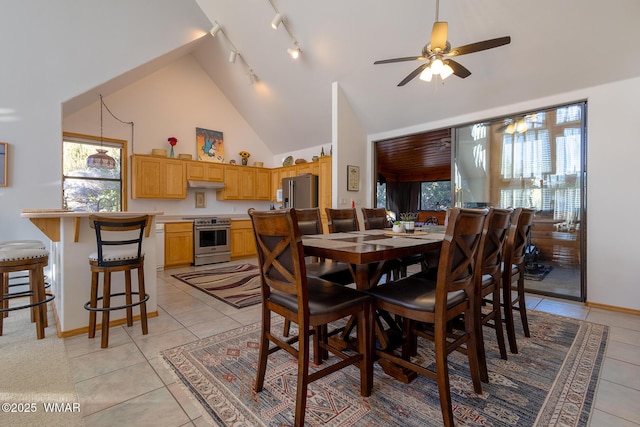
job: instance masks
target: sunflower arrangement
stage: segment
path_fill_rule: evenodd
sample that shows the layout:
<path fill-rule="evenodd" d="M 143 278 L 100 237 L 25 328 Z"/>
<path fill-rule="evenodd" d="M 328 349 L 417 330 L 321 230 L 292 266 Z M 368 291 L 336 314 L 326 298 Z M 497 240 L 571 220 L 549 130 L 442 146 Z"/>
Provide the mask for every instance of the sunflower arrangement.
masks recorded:
<path fill-rule="evenodd" d="M 247 165 L 248 159 L 250 157 L 250 153 L 246 151 L 240 151 L 239 154 L 242 160 L 242 164 L 245 165 Z"/>

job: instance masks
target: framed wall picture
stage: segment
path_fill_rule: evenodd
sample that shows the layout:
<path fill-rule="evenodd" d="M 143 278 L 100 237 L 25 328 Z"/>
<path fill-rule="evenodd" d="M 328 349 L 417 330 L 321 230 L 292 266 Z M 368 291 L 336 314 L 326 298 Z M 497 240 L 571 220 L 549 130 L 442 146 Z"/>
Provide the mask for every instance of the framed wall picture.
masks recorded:
<path fill-rule="evenodd" d="M 197 160 L 224 163 L 224 143 L 223 132 L 200 128 L 196 128 L 196 146 Z"/>
<path fill-rule="evenodd" d="M 349 165 L 347 167 L 347 191 L 359 191 L 359 166 Z"/>
<path fill-rule="evenodd" d="M 8 148 L 8 143 L 0 142 L 0 187 L 4 187 L 8 185 L 7 183 L 8 175 L 7 171 L 8 167 L 8 156 L 7 152 Z"/>
<path fill-rule="evenodd" d="M 195 208 L 205 208 L 206 206 L 205 192 L 196 192 L 195 195 Z"/>

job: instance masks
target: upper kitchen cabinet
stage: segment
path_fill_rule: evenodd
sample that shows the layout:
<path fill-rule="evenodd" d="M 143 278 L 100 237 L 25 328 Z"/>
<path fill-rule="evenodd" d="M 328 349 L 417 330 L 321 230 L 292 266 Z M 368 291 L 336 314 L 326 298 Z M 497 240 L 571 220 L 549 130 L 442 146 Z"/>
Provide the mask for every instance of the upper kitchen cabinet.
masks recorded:
<path fill-rule="evenodd" d="M 218 200 L 271 200 L 270 188 L 271 180 L 271 172 L 267 169 L 248 166 L 243 166 L 225 165 L 224 179 L 225 187 L 223 190 L 217 192 L 217 196 Z"/>
<path fill-rule="evenodd" d="M 141 155 L 131 155 L 132 179 L 132 198 L 179 199 L 185 199 L 187 195 L 186 176 L 186 166 L 185 162 L 181 160 Z"/>
<path fill-rule="evenodd" d="M 205 181 L 212 182 L 223 182 L 224 178 L 224 165 L 221 163 L 214 163 L 199 161 L 187 161 L 187 180 Z"/>

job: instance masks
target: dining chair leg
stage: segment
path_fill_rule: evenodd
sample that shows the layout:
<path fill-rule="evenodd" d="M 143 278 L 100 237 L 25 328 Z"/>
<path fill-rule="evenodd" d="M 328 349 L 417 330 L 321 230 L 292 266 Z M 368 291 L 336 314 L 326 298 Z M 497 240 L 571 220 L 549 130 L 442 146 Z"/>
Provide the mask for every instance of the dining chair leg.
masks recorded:
<path fill-rule="evenodd" d="M 499 349 L 501 359 L 507 360 L 507 355 L 505 342 L 503 325 L 502 320 L 503 319 L 500 302 L 500 288 L 496 287 L 492 296 L 493 300 L 493 309 L 494 313 L 493 317 L 494 327 L 496 333 L 496 337 Z"/>
<path fill-rule="evenodd" d="M 450 391 L 449 377 L 447 355 L 446 349 L 447 345 L 446 336 L 446 325 L 434 325 L 434 337 L 435 355 L 437 378 L 439 396 L 442 414 L 445 427 L 452 427 L 455 425 L 452 407 L 452 403 Z"/>
<path fill-rule="evenodd" d="M 261 392 L 263 388 L 267 364 L 267 360 L 269 353 L 270 342 L 267 334 L 269 333 L 271 326 L 270 312 L 266 311 L 263 311 L 261 325 L 261 333 L 260 335 L 261 339 L 259 347 L 259 355 L 256 380 L 255 383 L 255 392 Z"/>
<path fill-rule="evenodd" d="M 298 342 L 298 367 L 297 380 L 296 399 L 295 418 L 294 423 L 295 427 L 300 427 L 304 426 L 304 422 L 307 397 L 308 381 L 309 359 L 309 329 L 301 327 L 299 333 L 300 338 Z"/>
<path fill-rule="evenodd" d="M 522 271 L 519 277 L 518 282 L 518 289 L 519 309 L 525 338 L 526 337 L 530 337 L 530 333 L 527 316 L 526 309 L 525 297 L 524 286 L 524 272 Z"/>
<path fill-rule="evenodd" d="M 513 355 L 518 353 L 515 330 L 511 291 L 510 286 L 503 286 L 503 299 L 504 317 L 507 334 L 510 350 Z"/>

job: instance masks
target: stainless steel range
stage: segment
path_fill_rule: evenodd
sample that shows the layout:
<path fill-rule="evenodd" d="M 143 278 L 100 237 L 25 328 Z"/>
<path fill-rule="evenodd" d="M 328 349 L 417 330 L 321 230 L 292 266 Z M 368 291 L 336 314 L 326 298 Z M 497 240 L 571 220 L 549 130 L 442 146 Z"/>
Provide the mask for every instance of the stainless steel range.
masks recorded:
<path fill-rule="evenodd" d="M 227 262 L 231 260 L 230 237 L 231 219 L 219 217 L 198 217 L 194 219 L 194 266 L 223 262 Z"/>

